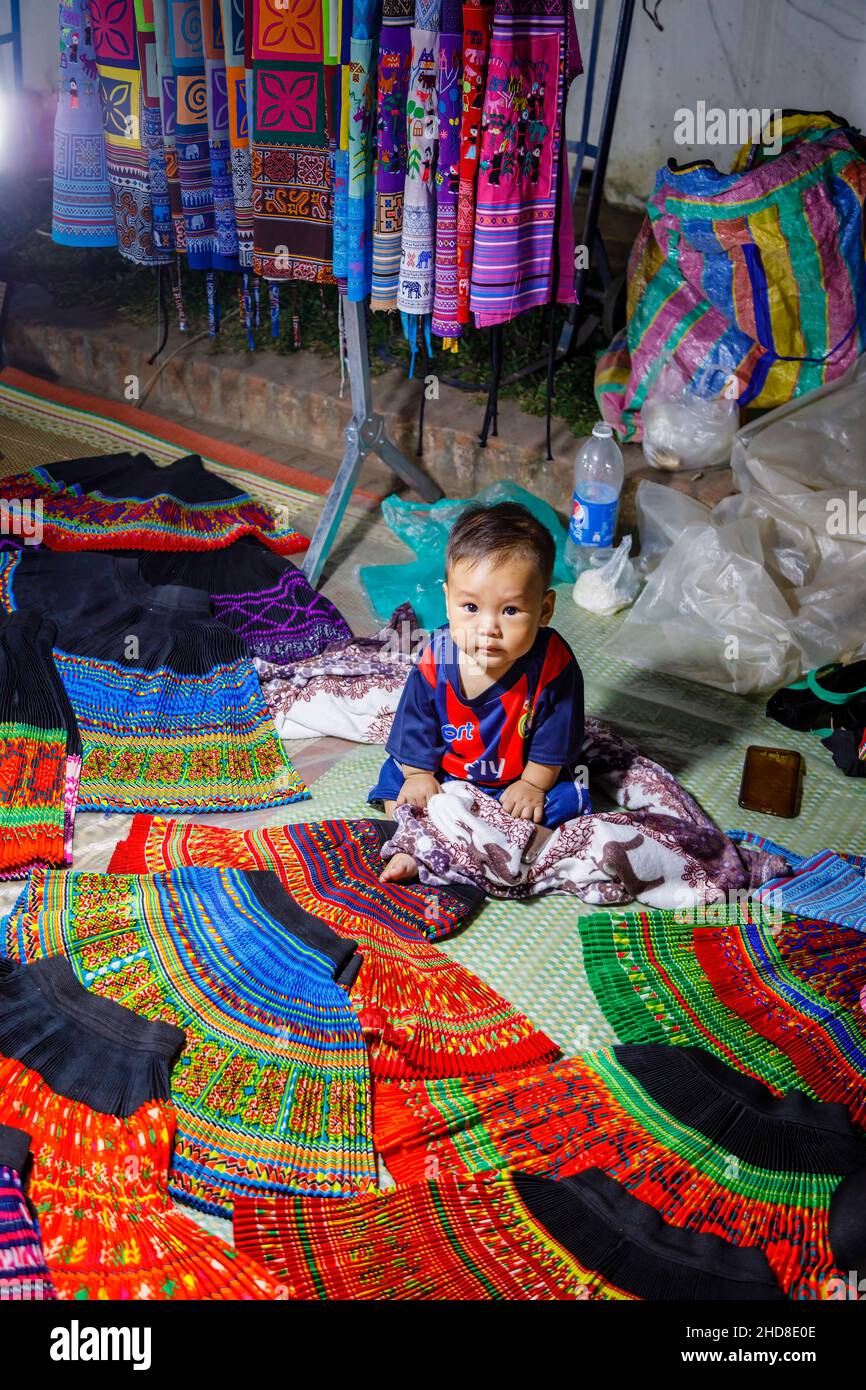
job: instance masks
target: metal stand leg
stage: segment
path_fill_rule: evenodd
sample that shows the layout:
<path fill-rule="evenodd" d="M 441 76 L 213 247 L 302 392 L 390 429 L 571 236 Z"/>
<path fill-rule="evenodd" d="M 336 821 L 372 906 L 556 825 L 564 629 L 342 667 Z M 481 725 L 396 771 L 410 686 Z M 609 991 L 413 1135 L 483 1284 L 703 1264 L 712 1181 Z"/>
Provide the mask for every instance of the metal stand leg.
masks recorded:
<path fill-rule="evenodd" d="M 303 572 L 310 583 L 316 587 L 358 479 L 364 459 L 372 451 L 427 502 L 435 502 L 443 496 L 441 489 L 386 437 L 382 415 L 373 411 L 366 328 L 363 302 L 349 302 L 343 297 L 349 376 L 353 414 L 345 433 L 344 455 L 303 563 Z"/>

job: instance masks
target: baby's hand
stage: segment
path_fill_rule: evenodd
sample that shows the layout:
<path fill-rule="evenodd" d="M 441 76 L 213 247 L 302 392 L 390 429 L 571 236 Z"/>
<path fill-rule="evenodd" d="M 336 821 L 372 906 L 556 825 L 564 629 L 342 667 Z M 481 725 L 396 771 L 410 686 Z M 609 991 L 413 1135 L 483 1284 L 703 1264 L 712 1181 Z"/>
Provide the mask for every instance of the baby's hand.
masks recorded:
<path fill-rule="evenodd" d="M 500 800 L 500 806 L 514 818 L 533 820 L 537 825 L 542 821 L 545 801 L 545 793 L 530 783 L 518 780 L 506 788 Z"/>
<path fill-rule="evenodd" d="M 441 791 L 441 787 L 435 776 L 430 773 L 415 773 L 406 778 L 396 801 L 396 805 L 407 804 L 414 806 L 419 809 L 425 809 L 430 798 Z"/>

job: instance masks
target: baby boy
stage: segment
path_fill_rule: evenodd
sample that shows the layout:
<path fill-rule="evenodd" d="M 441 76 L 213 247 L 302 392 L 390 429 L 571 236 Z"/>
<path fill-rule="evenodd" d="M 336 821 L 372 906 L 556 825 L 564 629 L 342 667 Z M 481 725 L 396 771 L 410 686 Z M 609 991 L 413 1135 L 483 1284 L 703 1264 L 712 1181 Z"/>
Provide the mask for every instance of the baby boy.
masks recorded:
<path fill-rule="evenodd" d="M 555 558 L 554 539 L 526 508 L 506 503 L 466 511 L 451 530 L 446 553 L 445 595 L 448 624 L 434 632 L 408 677 L 386 747 L 389 755 L 368 800 L 383 803 L 390 817 L 395 805 L 409 804 L 423 809 L 445 780 L 465 779 L 495 797 L 510 815 L 552 828 L 590 810 L 589 795 L 577 770 L 584 734 L 582 673 L 568 645 L 549 625 L 556 597 L 550 586 Z M 408 854 L 394 855 L 381 875 L 383 881 L 410 879 L 418 867 Z"/>

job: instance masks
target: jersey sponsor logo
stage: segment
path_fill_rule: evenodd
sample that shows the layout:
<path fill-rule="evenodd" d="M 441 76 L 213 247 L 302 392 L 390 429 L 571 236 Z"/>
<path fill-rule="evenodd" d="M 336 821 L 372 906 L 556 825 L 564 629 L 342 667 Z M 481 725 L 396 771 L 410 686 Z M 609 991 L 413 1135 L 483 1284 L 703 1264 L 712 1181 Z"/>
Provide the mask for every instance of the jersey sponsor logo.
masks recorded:
<path fill-rule="evenodd" d="M 449 723 L 441 726 L 441 731 L 444 738 L 451 743 L 466 741 L 470 741 L 476 736 L 477 730 L 475 725 L 472 721 L 468 721 L 459 726 Z"/>
<path fill-rule="evenodd" d="M 499 782 L 503 779 L 505 768 L 505 759 L 498 760 L 483 758 L 465 764 L 466 778 L 471 781 L 478 780 L 491 780 Z"/>

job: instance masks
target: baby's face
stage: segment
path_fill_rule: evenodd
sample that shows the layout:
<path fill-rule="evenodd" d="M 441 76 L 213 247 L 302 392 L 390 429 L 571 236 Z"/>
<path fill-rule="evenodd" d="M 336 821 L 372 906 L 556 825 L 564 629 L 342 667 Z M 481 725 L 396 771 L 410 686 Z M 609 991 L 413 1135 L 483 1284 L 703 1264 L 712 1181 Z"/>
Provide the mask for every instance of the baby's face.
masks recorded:
<path fill-rule="evenodd" d="M 548 624 L 553 612 L 555 596 L 552 590 L 546 590 L 536 564 L 521 556 L 494 556 L 477 561 L 457 561 L 449 570 L 444 586 L 450 632 L 457 646 L 491 676 L 503 675 L 513 663 L 530 650 L 540 627 Z"/>

